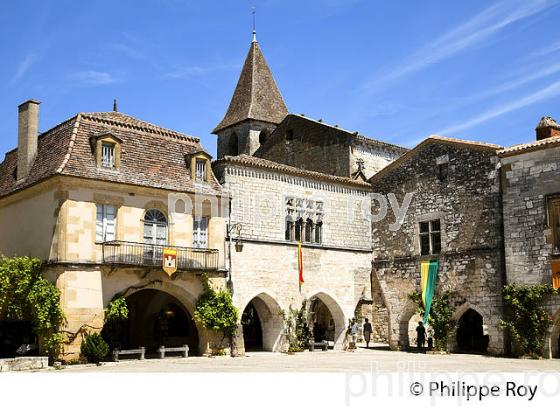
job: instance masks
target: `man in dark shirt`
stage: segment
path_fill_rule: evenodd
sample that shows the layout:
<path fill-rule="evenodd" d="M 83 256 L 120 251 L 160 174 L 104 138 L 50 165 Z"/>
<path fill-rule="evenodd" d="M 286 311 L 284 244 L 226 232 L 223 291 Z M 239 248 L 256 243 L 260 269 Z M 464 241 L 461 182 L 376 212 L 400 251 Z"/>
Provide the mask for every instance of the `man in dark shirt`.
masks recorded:
<path fill-rule="evenodd" d="M 363 326 L 363 332 L 364 338 L 366 342 L 366 348 L 369 348 L 369 343 L 371 338 L 372 330 L 372 326 L 369 322 L 368 318 L 365 318 L 365 322 Z"/>
<path fill-rule="evenodd" d="M 422 321 L 419 321 L 416 329 L 417 335 L 417 346 L 419 349 L 423 348 L 426 340 L 426 330 L 424 326 Z"/>

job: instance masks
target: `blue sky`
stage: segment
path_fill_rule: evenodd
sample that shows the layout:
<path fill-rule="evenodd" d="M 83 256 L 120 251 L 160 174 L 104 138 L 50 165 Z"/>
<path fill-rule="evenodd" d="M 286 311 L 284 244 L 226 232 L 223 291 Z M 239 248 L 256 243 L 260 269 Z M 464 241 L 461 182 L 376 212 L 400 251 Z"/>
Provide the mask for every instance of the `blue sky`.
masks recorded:
<path fill-rule="evenodd" d="M 251 40 L 251 7 L 256 6 L 258 39 L 290 111 L 307 115 L 372 137 L 411 147 L 433 133 L 506 145 L 534 140 L 534 126 L 543 114 L 560 119 L 560 1 L 542 0 L 397 1 L 349 0 L 298 1 L 286 0 L 191 1 L 187 0 L 107 1 L 28 0 L 0 2 L 0 123 L 2 127 L 0 151 L 5 152 L 17 145 L 17 105 L 31 97 L 41 100 L 40 129 L 44 131 L 79 112 L 111 111 L 113 96 L 118 98 L 119 111 L 173 129 L 200 137 L 205 147 L 215 155 L 216 138 L 209 133 L 225 113 Z"/>

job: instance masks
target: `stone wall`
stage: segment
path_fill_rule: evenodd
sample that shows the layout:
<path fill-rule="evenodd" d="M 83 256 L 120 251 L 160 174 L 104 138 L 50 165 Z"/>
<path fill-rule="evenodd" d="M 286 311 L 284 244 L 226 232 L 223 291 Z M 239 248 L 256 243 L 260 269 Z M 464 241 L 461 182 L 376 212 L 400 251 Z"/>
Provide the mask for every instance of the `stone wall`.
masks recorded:
<path fill-rule="evenodd" d="M 350 163 L 350 135 L 346 131 L 297 116 L 289 115 L 276 129 L 265 143 L 253 154 L 258 157 L 303 169 L 315 171 L 338 176 L 349 177 Z"/>
<path fill-rule="evenodd" d="M 406 150 L 396 150 L 392 147 L 389 147 L 385 144 L 362 137 L 355 137 L 352 139 L 350 165 L 350 175 L 352 175 L 358 171 L 358 161 L 363 161 L 363 172 L 367 180 L 370 178 L 376 173 L 400 156 Z"/>
<path fill-rule="evenodd" d="M 560 194 L 560 147 L 556 147 L 503 158 L 501 159 L 503 178 L 503 195 L 505 246 L 506 263 L 508 283 L 528 283 L 532 284 L 551 283 L 552 229 L 546 225 L 547 213 L 546 195 Z"/>
<path fill-rule="evenodd" d="M 553 233 L 547 217 L 547 196 L 560 193 L 560 147 L 554 147 L 501 158 L 503 187 L 503 203 L 506 271 L 508 283 L 537 284 L 551 284 L 552 279 L 551 260 L 560 260 L 560 253 L 553 249 Z M 546 341 L 544 357 L 560 357 L 559 337 L 560 333 L 560 296 L 554 295 L 547 300 L 546 307 L 553 319 L 554 323 L 549 330 Z"/>
<path fill-rule="evenodd" d="M 252 120 L 248 120 L 225 129 L 219 132 L 217 144 L 217 159 L 223 158 L 226 155 L 238 155 L 242 154 L 253 155 L 260 146 L 259 138 L 261 131 L 265 132 L 267 136 L 271 135 L 276 126 L 273 124 L 265 122 Z M 235 146 L 232 140 L 234 133 L 237 137 L 237 152 L 231 152 L 232 144 Z"/>
<path fill-rule="evenodd" d="M 284 241 L 287 211 L 286 198 L 294 198 L 323 203 L 322 221 L 323 225 L 323 245 L 370 250 L 371 228 L 367 216 L 370 194 L 367 188 L 362 189 L 305 178 L 235 165 L 226 167 L 223 171 L 224 186 L 232 196 L 231 211 L 232 221 L 241 223 L 243 227 L 242 236 L 249 239 Z M 306 214 L 306 209 L 302 209 L 302 213 Z"/>
<path fill-rule="evenodd" d="M 372 179 L 374 192 L 386 195 L 393 192 L 401 205 L 406 193 L 413 193 L 412 201 L 399 230 L 391 231 L 388 225 L 396 220 L 391 213 L 382 221 L 373 223 L 373 283 L 377 282 L 385 299 L 373 301 L 380 306 L 386 304 L 387 315 L 380 323 L 388 323 L 388 337 L 392 349 L 405 348 L 409 343 L 408 330 L 409 322 L 416 308 L 406 297 L 412 292 L 420 290 L 420 265 L 422 260 L 439 259 L 439 273 L 438 290 L 448 289 L 456 291 L 463 304 L 456 309 L 456 320 L 470 307 L 483 316 L 485 333 L 490 337 L 489 353 L 500 354 L 504 353 L 504 342 L 502 332 L 497 328 L 502 312 L 501 290 L 503 283 L 503 266 L 499 178 L 496 169 L 497 157 L 495 151 L 463 144 L 452 144 L 429 141 L 420 146 L 413 154 L 389 170 Z M 419 222 L 440 219 L 442 249 L 439 255 L 420 256 Z M 438 177 L 437 163 L 448 162 L 448 176 L 442 180 Z M 379 210 L 378 201 L 373 202 L 373 211 L 376 215 Z"/>

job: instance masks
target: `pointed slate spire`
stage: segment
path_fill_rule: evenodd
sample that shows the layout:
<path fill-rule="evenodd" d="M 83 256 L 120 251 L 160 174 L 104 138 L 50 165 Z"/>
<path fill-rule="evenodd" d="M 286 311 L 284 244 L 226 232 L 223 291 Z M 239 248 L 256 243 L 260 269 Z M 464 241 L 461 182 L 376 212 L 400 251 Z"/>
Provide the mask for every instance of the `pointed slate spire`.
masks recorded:
<path fill-rule="evenodd" d="M 225 116 L 212 132 L 216 133 L 228 127 L 249 119 L 277 124 L 281 122 L 288 113 L 285 103 L 262 53 L 259 44 L 256 40 L 256 32 L 254 32 L 253 39 L 232 98 Z"/>

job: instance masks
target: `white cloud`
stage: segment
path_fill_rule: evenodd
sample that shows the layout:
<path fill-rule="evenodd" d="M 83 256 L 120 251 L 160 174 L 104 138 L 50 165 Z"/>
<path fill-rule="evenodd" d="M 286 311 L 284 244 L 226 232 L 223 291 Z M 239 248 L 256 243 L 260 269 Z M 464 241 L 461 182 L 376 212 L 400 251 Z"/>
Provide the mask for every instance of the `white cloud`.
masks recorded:
<path fill-rule="evenodd" d="M 18 66 L 14 75 L 11 81 L 12 84 L 16 83 L 24 77 L 24 76 L 32 66 L 34 64 L 38 61 L 39 57 L 36 53 L 28 53 Z"/>
<path fill-rule="evenodd" d="M 560 41 L 558 42 L 557 42 L 539 49 L 532 53 L 530 55 L 531 58 L 536 57 L 542 57 L 560 51 Z"/>
<path fill-rule="evenodd" d="M 198 66 L 186 66 L 180 67 L 172 71 L 168 72 L 163 75 L 164 78 L 175 79 L 189 78 L 189 77 L 205 75 L 216 71 L 223 70 L 238 69 L 240 64 L 221 64 L 223 65 L 210 66 L 206 67 Z"/>
<path fill-rule="evenodd" d="M 552 6 L 552 2 L 548 0 L 537 0 L 533 1 L 521 0 L 508 0 L 495 3 L 456 28 L 450 31 L 413 53 L 404 61 L 399 64 L 397 69 L 393 70 L 382 78 L 377 77 L 368 83 L 367 88 L 395 80 L 428 67 L 453 56 L 468 48 L 474 47 L 506 27 L 540 12 Z"/>
<path fill-rule="evenodd" d="M 495 86 L 466 98 L 460 106 L 466 103 L 470 103 L 506 92 L 513 90 L 529 83 L 560 72 L 560 63 L 544 67 L 539 70 L 531 69 L 531 71 L 525 70 L 525 72 L 517 78 L 505 83 Z"/>
<path fill-rule="evenodd" d="M 98 71 L 91 70 L 87 70 L 71 74 L 71 79 L 84 85 L 103 85 L 110 84 L 115 82 L 115 80 L 110 73 Z"/>
<path fill-rule="evenodd" d="M 446 135 L 455 133 L 455 132 L 471 128 L 475 126 L 497 117 L 544 100 L 552 98 L 560 95 L 560 81 L 558 81 L 541 90 L 516 100 L 493 108 L 468 120 L 449 126 L 437 133 L 437 134 Z"/>

